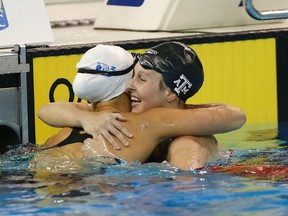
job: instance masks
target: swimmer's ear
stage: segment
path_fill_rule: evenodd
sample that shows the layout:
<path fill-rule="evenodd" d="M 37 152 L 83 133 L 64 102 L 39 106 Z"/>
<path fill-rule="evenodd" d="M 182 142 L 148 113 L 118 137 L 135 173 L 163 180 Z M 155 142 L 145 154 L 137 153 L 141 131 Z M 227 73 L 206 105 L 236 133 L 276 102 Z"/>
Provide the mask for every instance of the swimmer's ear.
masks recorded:
<path fill-rule="evenodd" d="M 167 89 L 166 92 L 166 98 L 167 102 L 172 102 L 176 100 L 178 98 L 176 94 L 169 89 Z"/>

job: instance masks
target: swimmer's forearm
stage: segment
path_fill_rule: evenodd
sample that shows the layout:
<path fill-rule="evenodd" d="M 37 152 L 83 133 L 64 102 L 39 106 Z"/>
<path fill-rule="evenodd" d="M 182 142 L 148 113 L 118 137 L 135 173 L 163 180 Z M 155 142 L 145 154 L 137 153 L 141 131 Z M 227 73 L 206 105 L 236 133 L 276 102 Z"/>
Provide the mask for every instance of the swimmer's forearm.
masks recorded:
<path fill-rule="evenodd" d="M 55 127 L 82 127 L 80 119 L 82 115 L 81 114 L 86 111 L 79 109 L 79 105 L 76 105 L 76 103 L 60 102 L 56 102 L 54 103 L 49 103 L 42 106 L 38 113 L 38 117 L 44 122 L 50 126 Z M 88 106 L 85 104 L 83 104 L 83 106 Z"/>
<path fill-rule="evenodd" d="M 225 133 L 236 130 L 240 128 L 245 124 L 246 120 L 246 116 L 244 112 L 239 108 L 228 105 L 223 104 L 218 106 L 213 106 L 206 108 L 194 109 L 195 113 L 192 114 L 193 118 L 193 122 L 195 122 L 195 133 L 191 135 L 199 136 L 203 136 L 216 134 Z"/>
<path fill-rule="evenodd" d="M 224 104 L 218 104 L 218 107 L 217 105 L 215 106 L 216 112 L 215 116 L 216 115 L 218 115 L 218 129 L 215 130 L 217 130 L 216 133 L 223 133 L 228 132 L 239 129 L 245 124 L 247 119 L 245 114 L 242 109 L 230 105 Z M 209 108 L 212 109 L 214 108 Z"/>
<path fill-rule="evenodd" d="M 247 119 L 245 113 L 240 108 L 236 107 L 227 104 L 215 103 L 211 104 L 187 105 L 187 108 L 190 109 L 208 111 L 207 113 L 201 113 L 204 115 L 200 118 L 203 118 L 203 123 L 208 123 L 206 127 L 206 128 L 211 131 L 207 134 L 205 133 L 199 135 L 210 135 L 218 133 L 224 133 L 239 129 L 240 128 L 244 125 Z M 198 115 L 196 116 L 202 116 L 200 115 L 196 114 Z M 202 131 L 205 132 L 205 130 Z"/>
<path fill-rule="evenodd" d="M 216 134 L 225 133 L 236 130 L 240 128 L 245 124 L 246 120 L 246 116 L 244 112 L 239 108 L 228 105 L 221 105 L 223 106 L 218 106 L 207 108 L 208 113 L 206 113 L 206 115 L 199 119 L 200 125 L 202 125 L 203 133 L 202 135 L 211 135 Z M 205 130 L 205 125 L 207 125 L 206 128 Z"/>
<path fill-rule="evenodd" d="M 225 105 L 220 106 L 210 107 L 209 108 L 189 109 L 163 109 L 159 108 L 148 110 L 144 113 L 150 118 L 155 119 L 160 118 L 160 124 L 159 128 L 164 128 L 163 132 L 164 136 L 162 138 L 166 139 L 172 136 L 181 136 L 185 135 L 198 136 L 206 136 L 215 134 L 226 133 L 241 128 L 245 124 L 246 120 L 246 116 L 242 110 L 233 106 Z M 156 125 L 154 120 L 153 127 L 157 126 Z M 158 131 L 154 129 L 151 132 Z"/>

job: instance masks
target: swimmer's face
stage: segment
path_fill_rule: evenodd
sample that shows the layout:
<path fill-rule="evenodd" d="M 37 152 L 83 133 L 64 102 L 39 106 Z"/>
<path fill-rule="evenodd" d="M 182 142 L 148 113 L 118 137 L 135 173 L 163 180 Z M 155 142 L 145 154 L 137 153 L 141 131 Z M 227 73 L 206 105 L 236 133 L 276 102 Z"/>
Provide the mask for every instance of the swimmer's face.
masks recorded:
<path fill-rule="evenodd" d="M 153 70 L 149 70 L 145 69 L 137 62 L 134 69 L 134 76 L 128 85 L 127 91 L 131 93 L 131 111 L 137 113 L 145 111 L 152 108 L 167 107 L 167 98 L 166 100 L 167 91 L 170 91 L 168 87 L 161 85 L 163 83 L 163 79 L 161 74 Z"/>

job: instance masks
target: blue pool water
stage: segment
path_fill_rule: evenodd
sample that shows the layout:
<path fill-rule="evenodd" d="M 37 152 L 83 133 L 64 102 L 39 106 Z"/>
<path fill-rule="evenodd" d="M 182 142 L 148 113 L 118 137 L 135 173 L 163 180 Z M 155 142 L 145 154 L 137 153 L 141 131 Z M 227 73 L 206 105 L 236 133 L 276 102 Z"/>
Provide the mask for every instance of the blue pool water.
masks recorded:
<path fill-rule="evenodd" d="M 1 156 L 0 203 L 0 215 L 124 215 L 205 215 L 283 215 L 287 215 L 288 205 L 288 153 L 286 145 L 288 140 L 286 136 L 287 129 L 286 125 L 279 127 L 275 125 L 259 125 L 257 126 L 246 126 L 238 131 L 216 137 L 222 144 L 224 152 L 222 157 L 208 163 L 206 168 L 200 170 L 182 171 L 175 168 L 166 163 L 159 164 L 153 163 L 142 165 L 136 162 L 128 164 L 112 166 L 100 165 L 93 161 L 83 161 L 84 168 L 80 170 L 72 170 L 68 173 L 56 173 L 47 171 L 43 172 L 28 171 L 28 162 L 34 154 L 29 148 L 25 147 L 15 149 Z M 247 168 L 236 171 L 211 170 L 210 167 L 231 168 L 235 164 L 240 164 Z M 266 167 L 274 167 L 269 173 L 260 172 Z M 233 149 L 230 157 L 225 153 L 227 149 Z M 257 167 L 250 171 L 249 167 Z"/>

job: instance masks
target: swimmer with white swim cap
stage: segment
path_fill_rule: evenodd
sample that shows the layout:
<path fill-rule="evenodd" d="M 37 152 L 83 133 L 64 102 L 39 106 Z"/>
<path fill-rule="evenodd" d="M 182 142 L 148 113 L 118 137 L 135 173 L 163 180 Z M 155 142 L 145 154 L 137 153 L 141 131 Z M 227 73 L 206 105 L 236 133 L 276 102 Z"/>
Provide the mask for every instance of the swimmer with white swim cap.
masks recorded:
<path fill-rule="evenodd" d="M 132 77 L 132 73 L 134 66 L 134 59 L 132 55 L 128 52 L 122 48 L 117 46 L 105 45 L 100 44 L 95 47 L 87 51 L 82 57 L 76 66 L 78 72 L 74 79 L 73 84 L 73 88 L 74 92 L 78 97 L 86 100 L 90 102 L 95 103 L 101 101 L 107 101 L 121 94 L 125 91 L 127 85 L 130 81 Z"/>

